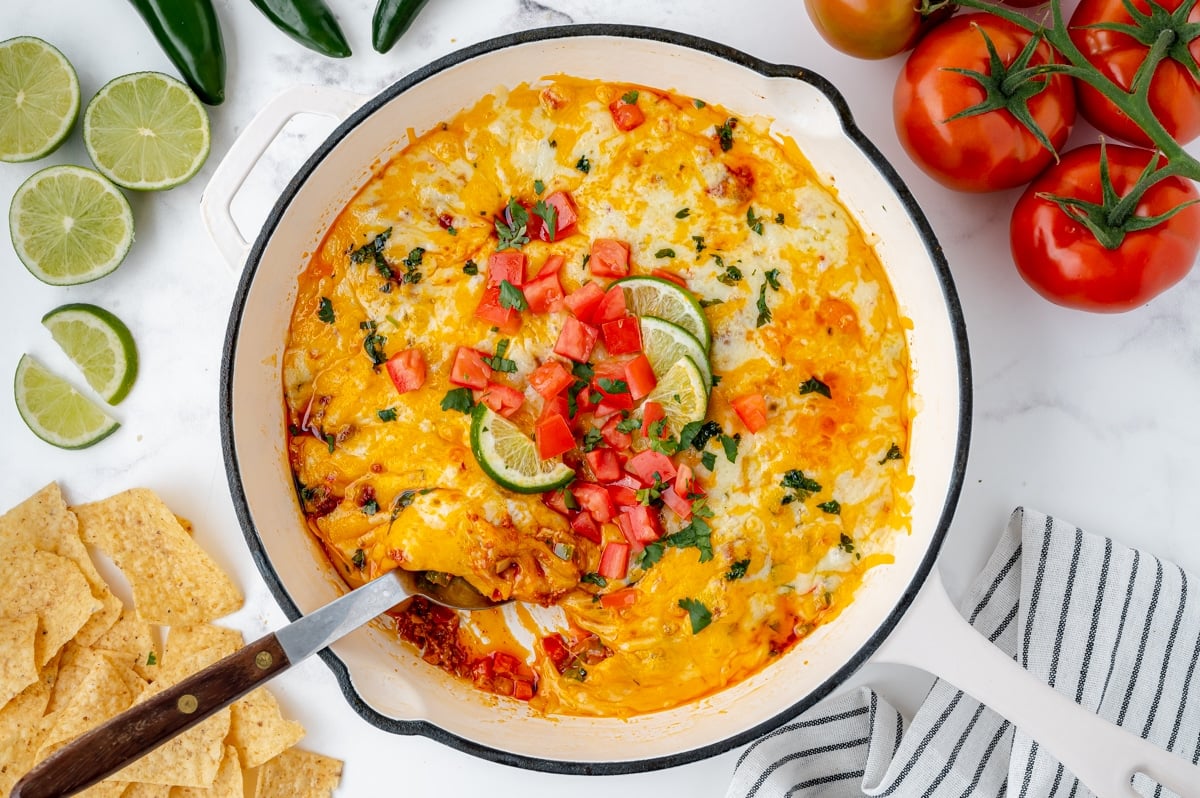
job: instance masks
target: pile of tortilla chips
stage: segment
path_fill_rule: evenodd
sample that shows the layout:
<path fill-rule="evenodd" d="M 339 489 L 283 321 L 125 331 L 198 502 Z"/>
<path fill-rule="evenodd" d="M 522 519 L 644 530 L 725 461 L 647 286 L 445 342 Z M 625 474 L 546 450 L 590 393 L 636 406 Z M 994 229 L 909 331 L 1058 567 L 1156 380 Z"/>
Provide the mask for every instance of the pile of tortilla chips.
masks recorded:
<path fill-rule="evenodd" d="M 68 509 L 57 485 L 53 483 L 0 518 L 0 744 L 0 796 L 7 796 L 18 779 L 38 762 L 89 729 L 243 646 L 239 632 L 208 623 L 241 607 L 240 591 L 190 536 L 183 523 L 151 491 L 136 489 L 90 504 Z M 280 798 L 295 796 L 328 796 L 340 781 L 342 762 L 291 747 L 305 734 L 300 724 L 282 718 L 276 699 L 264 689 L 259 689 L 81 794 L 93 798 Z M 126 607 L 99 575 L 85 546 L 102 550 L 119 568 L 132 588 L 133 607 Z"/>

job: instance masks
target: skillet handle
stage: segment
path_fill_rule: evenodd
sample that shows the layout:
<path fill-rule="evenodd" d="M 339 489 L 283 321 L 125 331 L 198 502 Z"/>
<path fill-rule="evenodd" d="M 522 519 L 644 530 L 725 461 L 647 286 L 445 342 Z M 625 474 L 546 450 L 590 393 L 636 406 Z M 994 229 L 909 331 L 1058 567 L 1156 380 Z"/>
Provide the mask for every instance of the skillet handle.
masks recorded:
<path fill-rule="evenodd" d="M 947 594 L 935 568 L 903 619 L 874 657 L 875 661 L 909 665 L 927 671 L 966 692 L 1026 732 L 1100 798 L 1138 798 L 1130 779 L 1139 772 L 1182 795 L 1192 794 L 1200 779 L 1199 767 L 1098 716 L 1036 678 L 981 635 L 960 614 Z"/>
<path fill-rule="evenodd" d="M 301 114 L 313 114 L 343 120 L 366 101 L 366 96 L 333 87 L 311 86 L 297 86 L 282 92 L 269 101 L 236 139 L 213 173 L 201 198 L 201 215 L 209 234 L 231 269 L 240 269 L 244 263 L 250 247 L 231 214 L 231 204 L 255 165 L 290 120 Z"/>

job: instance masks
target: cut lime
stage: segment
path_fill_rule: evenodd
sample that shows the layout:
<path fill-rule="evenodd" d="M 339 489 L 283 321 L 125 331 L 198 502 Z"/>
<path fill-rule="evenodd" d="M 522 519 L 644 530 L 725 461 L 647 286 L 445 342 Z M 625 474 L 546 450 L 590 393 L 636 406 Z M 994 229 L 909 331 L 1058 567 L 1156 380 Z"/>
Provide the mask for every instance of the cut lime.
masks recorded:
<path fill-rule="evenodd" d="M 687 423 L 703 421 L 707 412 L 708 385 L 701 370 L 690 357 L 684 356 L 666 372 L 646 398 L 648 402 L 656 402 L 663 408 L 670 429 L 678 434 Z"/>
<path fill-rule="evenodd" d="M 661 381 L 667 373 L 681 358 L 688 357 L 701 372 L 706 386 L 712 386 L 712 375 L 705 349 L 693 335 L 681 327 L 670 322 L 651 316 L 641 316 L 640 323 L 644 351 L 657 378 Z"/>
<path fill-rule="evenodd" d="M 538 493 L 564 486 L 574 478 L 575 472 L 558 458 L 543 461 L 539 458 L 534 441 L 511 422 L 481 403 L 476 405 L 472 413 L 471 438 L 472 451 L 482 469 L 497 483 L 503 487 L 518 493 Z"/>
<path fill-rule="evenodd" d="M 42 323 L 51 333 L 54 339 L 80 370 L 91 387 L 110 405 L 115 405 L 125 398 L 133 384 L 137 374 L 138 360 L 133 338 L 125 324 L 110 312 L 94 305 L 79 303 L 63 305 L 42 317 Z"/>
<path fill-rule="evenodd" d="M 80 91 L 77 76 L 71 64 L 61 52 L 43 40 L 33 37 L 19 37 L 0 42 L 0 161 L 17 162 L 34 160 L 50 154 L 66 139 L 77 118 L 80 105 Z"/>
<path fill-rule="evenodd" d="M 620 279 L 610 285 L 609 290 L 619 287 L 625 291 L 627 306 L 630 312 L 640 316 L 652 316 L 676 324 L 691 333 L 702 345 L 706 353 L 711 345 L 711 329 L 701 306 L 692 293 L 671 281 L 656 277 L 637 276 Z"/>
<path fill-rule="evenodd" d="M 49 371 L 29 355 L 23 355 L 17 367 L 14 386 L 14 395 L 19 413 L 32 432 L 44 441 L 65 449 L 82 449 L 97 443 L 117 429 L 119 424 L 94 403 L 77 392 L 69 383 Z"/>
<path fill-rule="evenodd" d="M 204 163 L 210 149 L 210 128 L 207 113 L 197 97 L 184 83 L 160 73 L 142 72 L 119 77 L 105 85 L 88 104 L 84 117 L 84 141 L 89 154 L 99 171 L 121 186 L 138 190 L 163 190 L 182 184 L 196 174 Z"/>
<path fill-rule="evenodd" d="M 120 265 L 133 241 L 133 218 L 129 203 L 121 192 L 96 171 L 76 166 L 52 166 L 34 174 L 19 187 L 13 199 L 9 216 L 10 233 L 16 254 L 32 274 L 47 283 L 54 285 L 73 285 L 91 281 L 107 275 Z"/>

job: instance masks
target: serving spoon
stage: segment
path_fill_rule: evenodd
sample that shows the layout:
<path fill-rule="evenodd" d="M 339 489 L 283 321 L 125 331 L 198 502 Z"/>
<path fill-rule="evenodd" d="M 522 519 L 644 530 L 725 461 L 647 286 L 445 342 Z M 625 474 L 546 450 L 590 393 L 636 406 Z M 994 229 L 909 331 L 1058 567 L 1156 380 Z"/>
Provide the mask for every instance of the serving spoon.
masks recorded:
<path fill-rule="evenodd" d="M 61 748 L 31 770 L 15 785 L 10 798 L 56 798 L 75 794 L 115 772 L 207 718 L 284 671 L 326 647 L 383 612 L 417 595 L 451 609 L 482 610 L 505 604 L 487 599 L 457 576 L 447 582 L 431 580 L 427 573 L 395 569 L 344 595 L 325 606 L 264 637 L 110 719 Z"/>

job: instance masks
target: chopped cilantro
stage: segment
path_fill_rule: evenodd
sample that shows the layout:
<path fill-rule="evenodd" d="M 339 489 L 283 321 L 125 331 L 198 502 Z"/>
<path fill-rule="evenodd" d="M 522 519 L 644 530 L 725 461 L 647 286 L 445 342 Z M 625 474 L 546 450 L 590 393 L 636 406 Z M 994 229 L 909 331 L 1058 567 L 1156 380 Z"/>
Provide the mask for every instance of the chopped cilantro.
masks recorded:
<path fill-rule="evenodd" d="M 691 445 L 704 423 L 696 420 L 685 424 L 679 435 L 679 448 L 684 449 Z"/>
<path fill-rule="evenodd" d="M 799 393 L 802 395 L 810 393 L 817 393 L 827 398 L 831 398 L 831 391 L 828 385 L 814 376 L 802 383 L 799 388 Z"/>
<path fill-rule="evenodd" d="M 469 388 L 461 387 L 449 390 L 441 402 L 441 409 L 445 411 L 456 410 L 465 414 L 470 413 L 475 403 Z"/>
<path fill-rule="evenodd" d="M 775 217 L 774 221 L 778 224 L 783 225 L 785 222 L 785 216 L 783 212 L 779 212 Z"/>
<path fill-rule="evenodd" d="M 394 522 L 400 512 L 412 504 L 418 492 L 411 489 L 406 489 L 399 494 L 393 502 L 393 504 L 390 521 Z M 421 490 L 422 495 L 430 490 Z"/>
<path fill-rule="evenodd" d="M 899 460 L 903 458 L 902 452 L 901 451 L 897 444 L 893 443 L 891 445 L 883 457 L 878 463 L 881 465 L 891 460 Z"/>
<path fill-rule="evenodd" d="M 591 380 L 594 375 L 594 370 L 591 364 L 586 362 L 582 363 L 575 363 L 572 367 L 571 371 L 572 375 L 581 380 Z"/>
<path fill-rule="evenodd" d="M 695 242 L 696 253 L 699 254 L 706 248 L 705 240 L 703 236 L 697 235 L 693 235 L 691 239 Z"/>
<path fill-rule="evenodd" d="M 373 366 L 377 367 L 385 362 L 387 358 L 384 348 L 387 338 L 377 332 L 377 324 L 374 320 L 360 322 L 360 328 L 368 332 L 364 339 L 363 346 L 364 351 L 372 361 Z"/>
<path fill-rule="evenodd" d="M 380 274 L 386 279 L 391 279 L 393 274 L 389 264 L 384 257 L 383 251 L 392 232 L 392 228 L 390 227 L 377 235 L 369 242 L 351 252 L 350 257 L 352 263 L 359 264 L 371 260 Z"/>
<path fill-rule="evenodd" d="M 839 548 L 848 553 L 855 553 L 855 546 L 852 538 L 843 532 L 840 536 L 839 544 Z"/>
<path fill-rule="evenodd" d="M 643 569 L 648 569 L 660 561 L 665 549 L 664 544 L 660 542 L 652 542 L 645 547 L 635 560 L 635 564 Z"/>
<path fill-rule="evenodd" d="M 693 102 L 695 109 L 703 109 L 706 105 L 705 101 L 698 99 L 694 99 Z"/>
<path fill-rule="evenodd" d="M 555 241 L 557 230 L 557 207 L 548 204 L 543 200 L 538 200 L 533 209 L 533 213 L 543 220 L 548 237 L 551 242 Z"/>
<path fill-rule="evenodd" d="M 458 232 L 456 228 L 452 225 L 445 228 L 448 234 L 453 236 L 457 236 Z"/>
<path fill-rule="evenodd" d="M 664 543 L 676 548 L 685 548 L 694 547 L 700 551 L 699 562 L 703 563 L 710 561 L 713 557 L 713 553 L 711 541 L 711 527 L 701 518 L 694 516 L 690 523 L 678 531 L 663 538 Z"/>
<path fill-rule="evenodd" d="M 514 309 L 521 312 L 529 307 L 522 291 L 507 280 L 502 280 L 500 284 L 499 300 L 502 307 L 508 309 Z"/>
<path fill-rule="evenodd" d="M 462 270 L 466 275 L 474 276 L 479 273 L 479 268 L 477 263 L 473 260 L 469 260 L 462 266 Z"/>
<path fill-rule="evenodd" d="M 335 314 L 332 305 L 331 300 L 325 297 L 321 297 L 319 302 L 318 319 L 327 324 L 333 324 L 335 320 Z"/>
<path fill-rule="evenodd" d="M 578 501 L 570 490 L 563 488 L 561 491 L 563 498 L 564 506 L 569 510 L 577 510 L 581 508 Z"/>
<path fill-rule="evenodd" d="M 721 435 L 722 429 L 720 425 L 714 421 L 709 421 L 702 424 L 700 428 L 694 435 L 692 439 L 691 444 L 696 451 L 703 451 L 708 442 L 714 437 Z"/>
<path fill-rule="evenodd" d="M 597 383 L 598 387 L 606 393 L 611 395 L 622 394 L 626 394 L 630 392 L 628 384 L 625 380 L 602 378 L 598 378 Z"/>
<path fill-rule="evenodd" d="M 364 550 L 357 547 L 352 556 L 352 564 L 359 570 L 363 570 L 365 566 L 365 554 Z"/>
<path fill-rule="evenodd" d="M 635 491 L 635 499 L 640 504 L 648 506 L 659 500 L 663 492 L 669 487 L 668 483 L 663 482 L 655 473 L 655 480 L 654 484 L 648 487 L 639 489 Z"/>
<path fill-rule="evenodd" d="M 716 129 L 716 132 L 722 151 L 728 151 L 732 148 L 733 142 L 733 131 L 737 124 L 737 119 L 730 117 L 723 124 Z"/>
<path fill-rule="evenodd" d="M 384 422 L 388 422 L 395 421 L 397 417 L 397 411 L 393 408 L 379 409 L 376 414 L 379 419 Z"/>
<path fill-rule="evenodd" d="M 585 155 L 580 156 L 575 166 L 576 169 L 586 174 L 590 172 L 591 164 L 585 153 Z"/>
<path fill-rule="evenodd" d="M 804 475 L 803 471 L 796 469 L 786 471 L 779 485 L 794 492 L 784 497 L 782 504 L 788 504 L 794 501 L 805 501 L 812 495 L 821 492 L 822 488 L 820 483 Z"/>
<path fill-rule="evenodd" d="M 622 102 L 628 105 L 632 105 L 637 103 L 639 96 L 639 92 L 636 90 L 631 90 L 623 95 L 621 98 Z"/>
<path fill-rule="evenodd" d="M 650 437 L 661 439 L 664 435 L 666 422 L 666 418 L 661 418 L 651 424 L 649 428 Z"/>
<path fill-rule="evenodd" d="M 421 247 L 414 247 L 409 253 L 402 263 L 405 267 L 405 273 L 401 279 L 401 282 L 407 284 L 414 284 L 420 282 L 422 278 L 422 274 L 417 270 L 420 266 L 422 262 L 425 249 Z"/>
<path fill-rule="evenodd" d="M 719 299 L 700 299 L 699 304 L 701 308 L 705 308 L 719 304 L 723 304 L 723 300 Z"/>
<path fill-rule="evenodd" d="M 747 572 L 750 561 L 748 558 L 734 562 L 724 576 L 725 581 L 734 581 L 743 578 Z"/>
<path fill-rule="evenodd" d="M 779 269 L 770 269 L 765 272 L 765 276 L 772 289 L 778 291 L 781 287 L 781 283 L 779 279 Z"/>
<path fill-rule="evenodd" d="M 772 314 L 766 300 L 768 284 L 765 280 L 760 289 L 759 297 L 756 303 L 758 314 L 756 321 L 756 327 L 760 327 L 768 323 L 772 320 Z"/>
<path fill-rule="evenodd" d="M 762 219 L 756 216 L 752 205 L 747 210 L 746 217 L 747 225 L 752 231 L 761 236 L 764 232 L 764 227 Z"/>
<path fill-rule="evenodd" d="M 508 249 L 519 249 L 529 242 L 529 238 L 527 234 L 528 212 L 511 196 L 506 208 L 507 216 L 511 221 L 507 222 L 500 215 L 494 218 L 494 228 L 498 237 L 497 251 L 502 251 Z"/>
<path fill-rule="evenodd" d="M 379 506 L 377 500 L 372 498 L 361 505 L 361 509 L 364 514 L 369 516 L 374 515 L 379 512 Z"/>
<path fill-rule="evenodd" d="M 675 218 L 679 219 L 683 219 L 687 218 L 690 214 L 690 209 L 686 207 L 676 212 Z"/>
<path fill-rule="evenodd" d="M 504 357 L 509 345 L 509 339 L 502 339 L 497 342 L 494 355 L 490 357 L 482 357 L 483 361 L 494 370 L 503 373 L 515 373 L 517 369 L 515 361 Z"/>
<path fill-rule="evenodd" d="M 600 430 L 593 427 L 586 432 L 583 438 L 582 447 L 585 452 L 590 452 L 597 448 L 603 441 L 603 437 Z"/>
<path fill-rule="evenodd" d="M 580 577 L 580 583 L 592 584 L 598 587 L 603 588 L 607 586 L 607 580 L 602 576 L 594 572 L 589 572 Z"/>
<path fill-rule="evenodd" d="M 697 634 L 708 626 L 712 621 L 712 616 L 710 611 L 703 603 L 698 600 L 690 598 L 685 598 L 678 601 L 678 606 L 682 609 L 688 612 L 693 634 Z"/>
<path fill-rule="evenodd" d="M 615 428 L 618 432 L 629 433 L 637 429 L 641 426 L 641 422 L 637 418 L 630 417 L 617 423 Z"/>
<path fill-rule="evenodd" d="M 327 446 L 329 454 L 333 454 L 335 450 L 336 437 L 330 433 L 323 434 L 323 439 Z"/>
<path fill-rule="evenodd" d="M 147 656 L 146 663 L 147 666 L 152 666 L 157 665 L 157 659 L 156 655 L 154 651 L 150 651 Z"/>
<path fill-rule="evenodd" d="M 840 515 L 841 508 L 840 503 L 836 500 L 831 499 L 831 500 L 818 504 L 816 507 L 826 513 L 836 515 Z"/>
<path fill-rule="evenodd" d="M 716 462 L 716 455 L 712 452 L 704 452 L 701 456 L 702 463 L 710 472 L 714 470 Z"/>
<path fill-rule="evenodd" d="M 731 463 L 735 462 L 741 437 L 740 432 L 731 437 L 723 434 L 720 437 L 720 441 L 727 459 Z"/>
<path fill-rule="evenodd" d="M 670 248 L 662 248 L 655 253 L 655 257 L 660 259 L 665 258 L 675 258 L 676 256 L 674 249 Z"/>
<path fill-rule="evenodd" d="M 534 190 L 537 195 L 541 195 L 545 189 L 545 185 L 543 181 L 537 178 L 534 182 Z"/>

